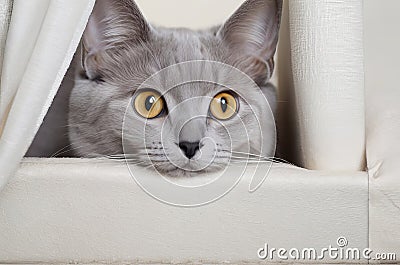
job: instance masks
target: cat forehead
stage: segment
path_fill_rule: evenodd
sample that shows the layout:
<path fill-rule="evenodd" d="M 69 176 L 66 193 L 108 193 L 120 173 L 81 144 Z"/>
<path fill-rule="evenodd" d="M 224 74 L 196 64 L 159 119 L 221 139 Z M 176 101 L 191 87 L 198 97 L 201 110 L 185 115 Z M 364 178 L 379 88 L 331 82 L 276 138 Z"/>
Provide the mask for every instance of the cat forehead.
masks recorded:
<path fill-rule="evenodd" d="M 169 88 L 163 86 L 153 87 L 152 89 L 159 92 L 162 97 L 166 100 L 168 104 L 172 104 L 175 105 L 190 100 L 188 107 L 190 107 L 190 104 L 208 104 L 214 97 L 223 92 L 227 92 L 238 96 L 246 101 L 255 99 L 259 98 L 261 90 L 257 87 L 250 88 L 244 88 L 240 86 L 232 87 L 227 87 L 222 85 L 209 82 L 205 81 L 197 81 L 193 82 L 182 84 Z"/>
<path fill-rule="evenodd" d="M 222 50 L 218 44 L 217 38 L 211 33 L 207 31 L 199 32 L 188 29 L 173 29 L 160 27 L 154 30 L 152 37 L 145 43 L 139 45 L 132 43 L 127 43 L 123 49 L 115 49 L 110 51 L 111 56 L 107 57 L 107 62 L 102 69 L 106 80 L 109 80 L 116 84 L 123 84 L 127 87 L 133 87 L 137 88 L 147 79 L 157 74 L 164 69 L 172 66 L 191 61 L 214 61 L 225 62 Z M 210 87 L 202 85 L 198 92 L 201 94 Z M 156 86 L 157 90 L 162 90 L 161 93 L 171 87 L 164 88 L 164 86 Z M 178 66 L 177 71 L 177 75 L 182 73 Z M 189 87 L 196 87 L 195 84 Z M 160 83 L 165 83 L 161 79 Z M 195 72 L 192 76 L 196 76 Z"/>
<path fill-rule="evenodd" d="M 154 33 L 156 37 L 152 40 L 154 45 L 159 45 L 165 55 L 169 55 L 174 54 L 173 58 L 174 62 L 182 62 L 190 60 L 194 60 L 217 59 L 218 49 L 222 49 L 222 45 L 218 45 L 219 41 L 215 36 L 212 29 L 209 30 L 199 31 L 183 28 L 169 28 L 157 27 Z"/>
<path fill-rule="evenodd" d="M 190 98 L 191 99 L 196 98 L 198 103 L 204 100 L 211 99 L 217 94 L 223 91 L 230 90 L 224 87 L 208 82 L 195 81 L 188 83 L 175 85 L 177 86 L 167 87 L 163 85 L 155 85 L 150 89 L 155 90 L 161 94 L 165 99 L 171 103 L 177 103 L 185 101 Z"/>
<path fill-rule="evenodd" d="M 188 44 L 190 45 L 195 43 L 199 44 L 207 38 L 215 37 L 216 33 L 214 28 L 203 30 L 194 30 L 187 28 L 170 28 L 157 26 L 152 28 L 154 29 L 153 34 L 154 34 L 160 37 L 163 37 L 169 40 L 173 39 L 181 44 Z"/>

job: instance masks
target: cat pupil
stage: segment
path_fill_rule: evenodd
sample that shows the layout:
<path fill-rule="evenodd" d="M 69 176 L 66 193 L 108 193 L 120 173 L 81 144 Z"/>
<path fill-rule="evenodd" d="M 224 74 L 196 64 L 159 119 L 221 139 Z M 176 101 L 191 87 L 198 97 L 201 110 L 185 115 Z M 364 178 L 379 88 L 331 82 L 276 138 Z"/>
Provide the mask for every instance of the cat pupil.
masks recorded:
<path fill-rule="evenodd" d="M 225 98 L 221 98 L 221 107 L 223 112 L 226 112 L 227 110 L 227 100 Z"/>
<path fill-rule="evenodd" d="M 147 111 L 151 111 L 150 110 L 155 102 L 155 97 L 153 96 L 149 96 L 148 98 L 147 96 L 145 103 L 145 107 Z"/>

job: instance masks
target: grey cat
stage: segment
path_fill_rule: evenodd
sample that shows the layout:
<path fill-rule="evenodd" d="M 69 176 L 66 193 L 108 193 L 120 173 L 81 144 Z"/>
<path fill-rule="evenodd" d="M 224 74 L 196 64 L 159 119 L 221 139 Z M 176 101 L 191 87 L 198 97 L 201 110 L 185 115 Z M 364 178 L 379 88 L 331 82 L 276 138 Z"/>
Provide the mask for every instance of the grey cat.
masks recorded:
<path fill-rule="evenodd" d="M 233 154 L 252 152 L 264 157 L 272 157 L 275 151 L 275 126 L 273 116 L 267 114 L 276 109 L 275 89 L 268 82 L 273 72 L 282 5 L 282 0 L 247 0 L 222 26 L 200 31 L 185 29 L 171 29 L 149 25 L 133 0 L 98 0 L 82 39 L 82 45 L 76 72 L 75 85 L 70 96 L 68 122 L 70 142 L 75 156 L 88 157 L 129 155 L 132 160 L 147 165 L 151 163 L 160 171 L 173 175 L 184 175 L 201 172 L 220 170 L 221 166 L 228 163 Z M 258 86 L 250 88 L 238 85 L 233 89 L 216 84 L 197 82 L 181 84 L 173 88 L 165 87 L 166 80 L 159 80 L 158 85 L 143 87 L 143 83 L 158 72 L 166 68 L 176 65 L 174 77 L 185 73 L 185 62 L 196 62 L 201 65 L 192 68 L 190 76 L 195 70 L 204 72 L 207 67 L 211 75 L 217 75 L 212 66 L 208 66 L 208 61 L 221 63 L 239 69 Z M 130 128 L 122 128 L 127 116 L 131 119 Z M 262 138 L 255 128 L 259 122 L 262 129 Z M 217 76 L 218 81 L 227 82 L 226 78 Z M 241 132 L 244 123 L 246 128 L 246 137 Z M 123 143 L 130 146 L 127 150 Z M 122 139 L 124 132 L 127 139 Z"/>

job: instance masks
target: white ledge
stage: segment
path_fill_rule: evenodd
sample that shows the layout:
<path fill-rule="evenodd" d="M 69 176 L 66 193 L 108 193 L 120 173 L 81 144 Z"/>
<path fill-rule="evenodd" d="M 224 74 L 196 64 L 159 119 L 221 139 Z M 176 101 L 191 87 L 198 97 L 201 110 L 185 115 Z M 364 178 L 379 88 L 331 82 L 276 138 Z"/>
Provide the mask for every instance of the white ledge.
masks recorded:
<path fill-rule="evenodd" d="M 166 205 L 147 195 L 134 181 L 123 163 L 100 163 L 92 160 L 76 159 L 26 159 L 16 175 L 0 196 L 0 263 L 35 263 L 48 262 L 67 263 L 72 261 L 82 263 L 107 262 L 140 262 L 149 263 L 206 261 L 212 263 L 228 262 L 241 264 L 245 262 L 260 262 L 256 251 L 266 243 L 275 248 L 312 248 L 320 249 L 335 244 L 338 236 L 346 236 L 350 247 L 368 248 L 368 178 L 366 172 L 339 173 L 310 171 L 286 165 L 274 165 L 267 179 L 256 193 L 248 193 L 250 178 L 247 174 L 231 192 L 216 202 L 198 208 L 183 208 Z M 156 179 L 158 175 L 148 173 L 150 178 Z"/>

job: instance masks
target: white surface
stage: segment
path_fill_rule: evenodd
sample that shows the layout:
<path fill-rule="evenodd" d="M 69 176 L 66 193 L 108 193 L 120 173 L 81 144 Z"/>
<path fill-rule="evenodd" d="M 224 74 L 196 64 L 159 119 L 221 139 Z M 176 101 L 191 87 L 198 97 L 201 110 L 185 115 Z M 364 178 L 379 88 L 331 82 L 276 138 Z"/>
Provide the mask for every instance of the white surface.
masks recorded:
<path fill-rule="evenodd" d="M 370 246 L 374 249 L 384 252 L 390 251 L 397 253 L 397 257 L 400 261 L 400 130 L 400 89 L 399 85 L 400 63 L 400 37 L 398 33 L 400 21 L 398 13 L 400 9 L 400 1 L 394 0 L 385 0 L 384 5 L 380 1 L 370 0 L 365 0 L 365 27 L 366 77 L 367 109 L 367 145 L 368 167 L 370 171 Z"/>
<path fill-rule="evenodd" d="M 36 1 L 14 0 L 13 9 L 5 50 L 1 87 L 0 120 L 5 120 L 5 126 L 0 128 L 0 192 L 17 168 L 21 159 L 28 149 L 57 91 L 79 42 L 95 0 L 44 0 Z M 7 116 L 7 110 L 10 106 L 10 110 Z"/>
<path fill-rule="evenodd" d="M 290 30 L 293 72 L 297 115 L 296 119 L 299 125 L 299 132 L 300 148 L 299 153 L 303 166 L 310 169 L 329 170 L 363 170 L 365 165 L 365 126 L 363 48 L 362 0 L 331 1 L 325 0 L 289 0 L 290 20 Z"/>
<path fill-rule="evenodd" d="M 257 250 L 266 243 L 275 247 L 311 247 L 320 248 L 335 244 L 338 236 L 346 236 L 351 247 L 366 248 L 368 243 L 367 216 L 368 204 L 367 173 L 347 173 L 340 174 L 310 171 L 282 165 L 275 165 L 267 180 L 258 191 L 252 194 L 248 192 L 249 174 L 245 176 L 236 188 L 221 200 L 200 208 L 182 208 L 169 206 L 153 199 L 140 189 L 131 177 L 125 164 L 103 164 L 95 161 L 54 159 L 50 160 L 27 160 L 0 196 L 0 263 L 53 262 L 67 263 L 71 261 L 88 262 L 104 261 L 109 262 L 133 261 L 160 262 L 210 261 L 219 263 L 226 261 L 241 263 L 241 261 L 258 262 Z M 156 174 L 147 173 L 148 178 L 160 178 Z M 234 166 L 231 171 L 237 170 Z"/>

